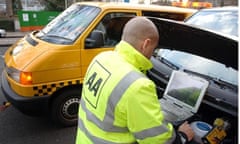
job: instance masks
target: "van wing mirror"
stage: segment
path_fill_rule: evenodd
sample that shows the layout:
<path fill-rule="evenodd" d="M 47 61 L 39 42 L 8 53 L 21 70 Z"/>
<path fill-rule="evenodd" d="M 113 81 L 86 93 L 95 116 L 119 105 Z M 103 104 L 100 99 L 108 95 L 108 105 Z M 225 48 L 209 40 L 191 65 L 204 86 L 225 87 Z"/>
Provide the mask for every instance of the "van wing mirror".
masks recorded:
<path fill-rule="evenodd" d="M 86 37 L 85 43 L 85 47 L 88 48 L 93 48 L 102 47 L 104 44 L 104 37 L 103 32 L 98 30 L 94 30 L 94 32 L 93 30 L 87 38 Z"/>

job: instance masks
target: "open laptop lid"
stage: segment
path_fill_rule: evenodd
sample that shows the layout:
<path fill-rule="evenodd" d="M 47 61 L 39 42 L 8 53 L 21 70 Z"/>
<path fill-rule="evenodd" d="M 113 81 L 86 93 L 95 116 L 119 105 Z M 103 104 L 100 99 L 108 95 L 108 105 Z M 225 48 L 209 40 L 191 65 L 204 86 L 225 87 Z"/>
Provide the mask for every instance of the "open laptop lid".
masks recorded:
<path fill-rule="evenodd" d="M 188 74 L 181 71 L 175 71 L 175 69 L 172 73 L 166 89 L 164 93 L 164 98 L 179 106 L 184 108 L 185 109 L 190 109 L 191 112 L 196 113 L 198 110 L 203 98 L 205 93 L 208 86 L 208 81 L 199 77 Z"/>

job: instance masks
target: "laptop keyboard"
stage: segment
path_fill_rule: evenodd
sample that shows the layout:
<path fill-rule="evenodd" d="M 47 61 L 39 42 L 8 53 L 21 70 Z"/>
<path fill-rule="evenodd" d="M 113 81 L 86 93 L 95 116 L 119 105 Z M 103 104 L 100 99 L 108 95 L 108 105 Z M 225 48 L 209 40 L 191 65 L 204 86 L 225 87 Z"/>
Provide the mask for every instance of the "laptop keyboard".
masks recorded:
<path fill-rule="evenodd" d="M 163 115 L 165 115 L 165 119 L 172 122 L 173 121 L 178 121 L 183 120 L 189 117 L 191 115 L 185 111 L 184 111 L 177 106 L 164 100 L 160 100 L 160 104 L 162 109 L 165 114 Z"/>

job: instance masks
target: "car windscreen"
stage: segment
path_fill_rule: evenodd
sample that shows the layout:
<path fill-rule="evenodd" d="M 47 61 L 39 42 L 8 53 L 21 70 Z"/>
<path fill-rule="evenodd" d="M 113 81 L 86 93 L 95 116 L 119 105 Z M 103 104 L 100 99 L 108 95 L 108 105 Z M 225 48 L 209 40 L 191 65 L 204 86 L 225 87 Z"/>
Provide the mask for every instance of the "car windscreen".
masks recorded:
<path fill-rule="evenodd" d="M 222 11 L 218 10 L 214 11 L 213 10 L 209 11 L 207 10 L 203 10 L 198 12 L 185 21 L 186 23 L 194 25 L 199 26 L 212 30 L 226 34 L 232 35 L 234 36 L 238 36 L 238 11 L 236 10 L 230 10 Z"/>
<path fill-rule="evenodd" d="M 225 65 L 209 59 L 188 53 L 180 51 L 165 49 L 160 48 L 162 49 L 158 50 L 157 55 L 158 57 L 162 58 L 169 63 L 170 63 L 179 69 L 188 70 L 193 71 L 193 72 L 208 76 L 217 80 L 225 81 L 226 82 L 236 86 L 238 85 L 238 71 L 230 67 L 226 67 Z"/>
<path fill-rule="evenodd" d="M 70 7 L 62 13 L 52 21 L 38 33 L 37 34 L 36 36 L 41 39 L 48 42 L 58 44 L 70 44 L 74 42 L 89 25 L 94 19 L 98 14 L 100 12 L 100 8 L 86 5 L 73 5 Z"/>

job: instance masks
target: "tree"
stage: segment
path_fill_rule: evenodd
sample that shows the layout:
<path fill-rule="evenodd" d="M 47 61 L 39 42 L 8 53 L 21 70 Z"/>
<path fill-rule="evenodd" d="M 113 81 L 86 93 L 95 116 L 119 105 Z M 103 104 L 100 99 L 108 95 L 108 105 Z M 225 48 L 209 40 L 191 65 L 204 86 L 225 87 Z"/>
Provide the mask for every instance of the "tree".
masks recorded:
<path fill-rule="evenodd" d="M 67 7 L 73 3 L 79 1 L 85 1 L 83 0 L 38 0 L 46 6 L 46 10 L 55 11 L 61 11 L 65 10 L 66 6 L 67 3 Z"/>
<path fill-rule="evenodd" d="M 13 9 L 12 2 L 14 1 L 10 0 L 6 0 L 6 16 L 8 17 L 12 17 L 13 15 Z"/>
<path fill-rule="evenodd" d="M 46 10 L 53 11 L 63 11 L 65 8 L 65 1 L 63 0 L 39 0 L 44 3 L 46 7 Z"/>
<path fill-rule="evenodd" d="M 21 0 L 13 0 L 13 12 L 15 16 L 17 13 L 17 11 L 22 10 L 22 5 Z"/>

